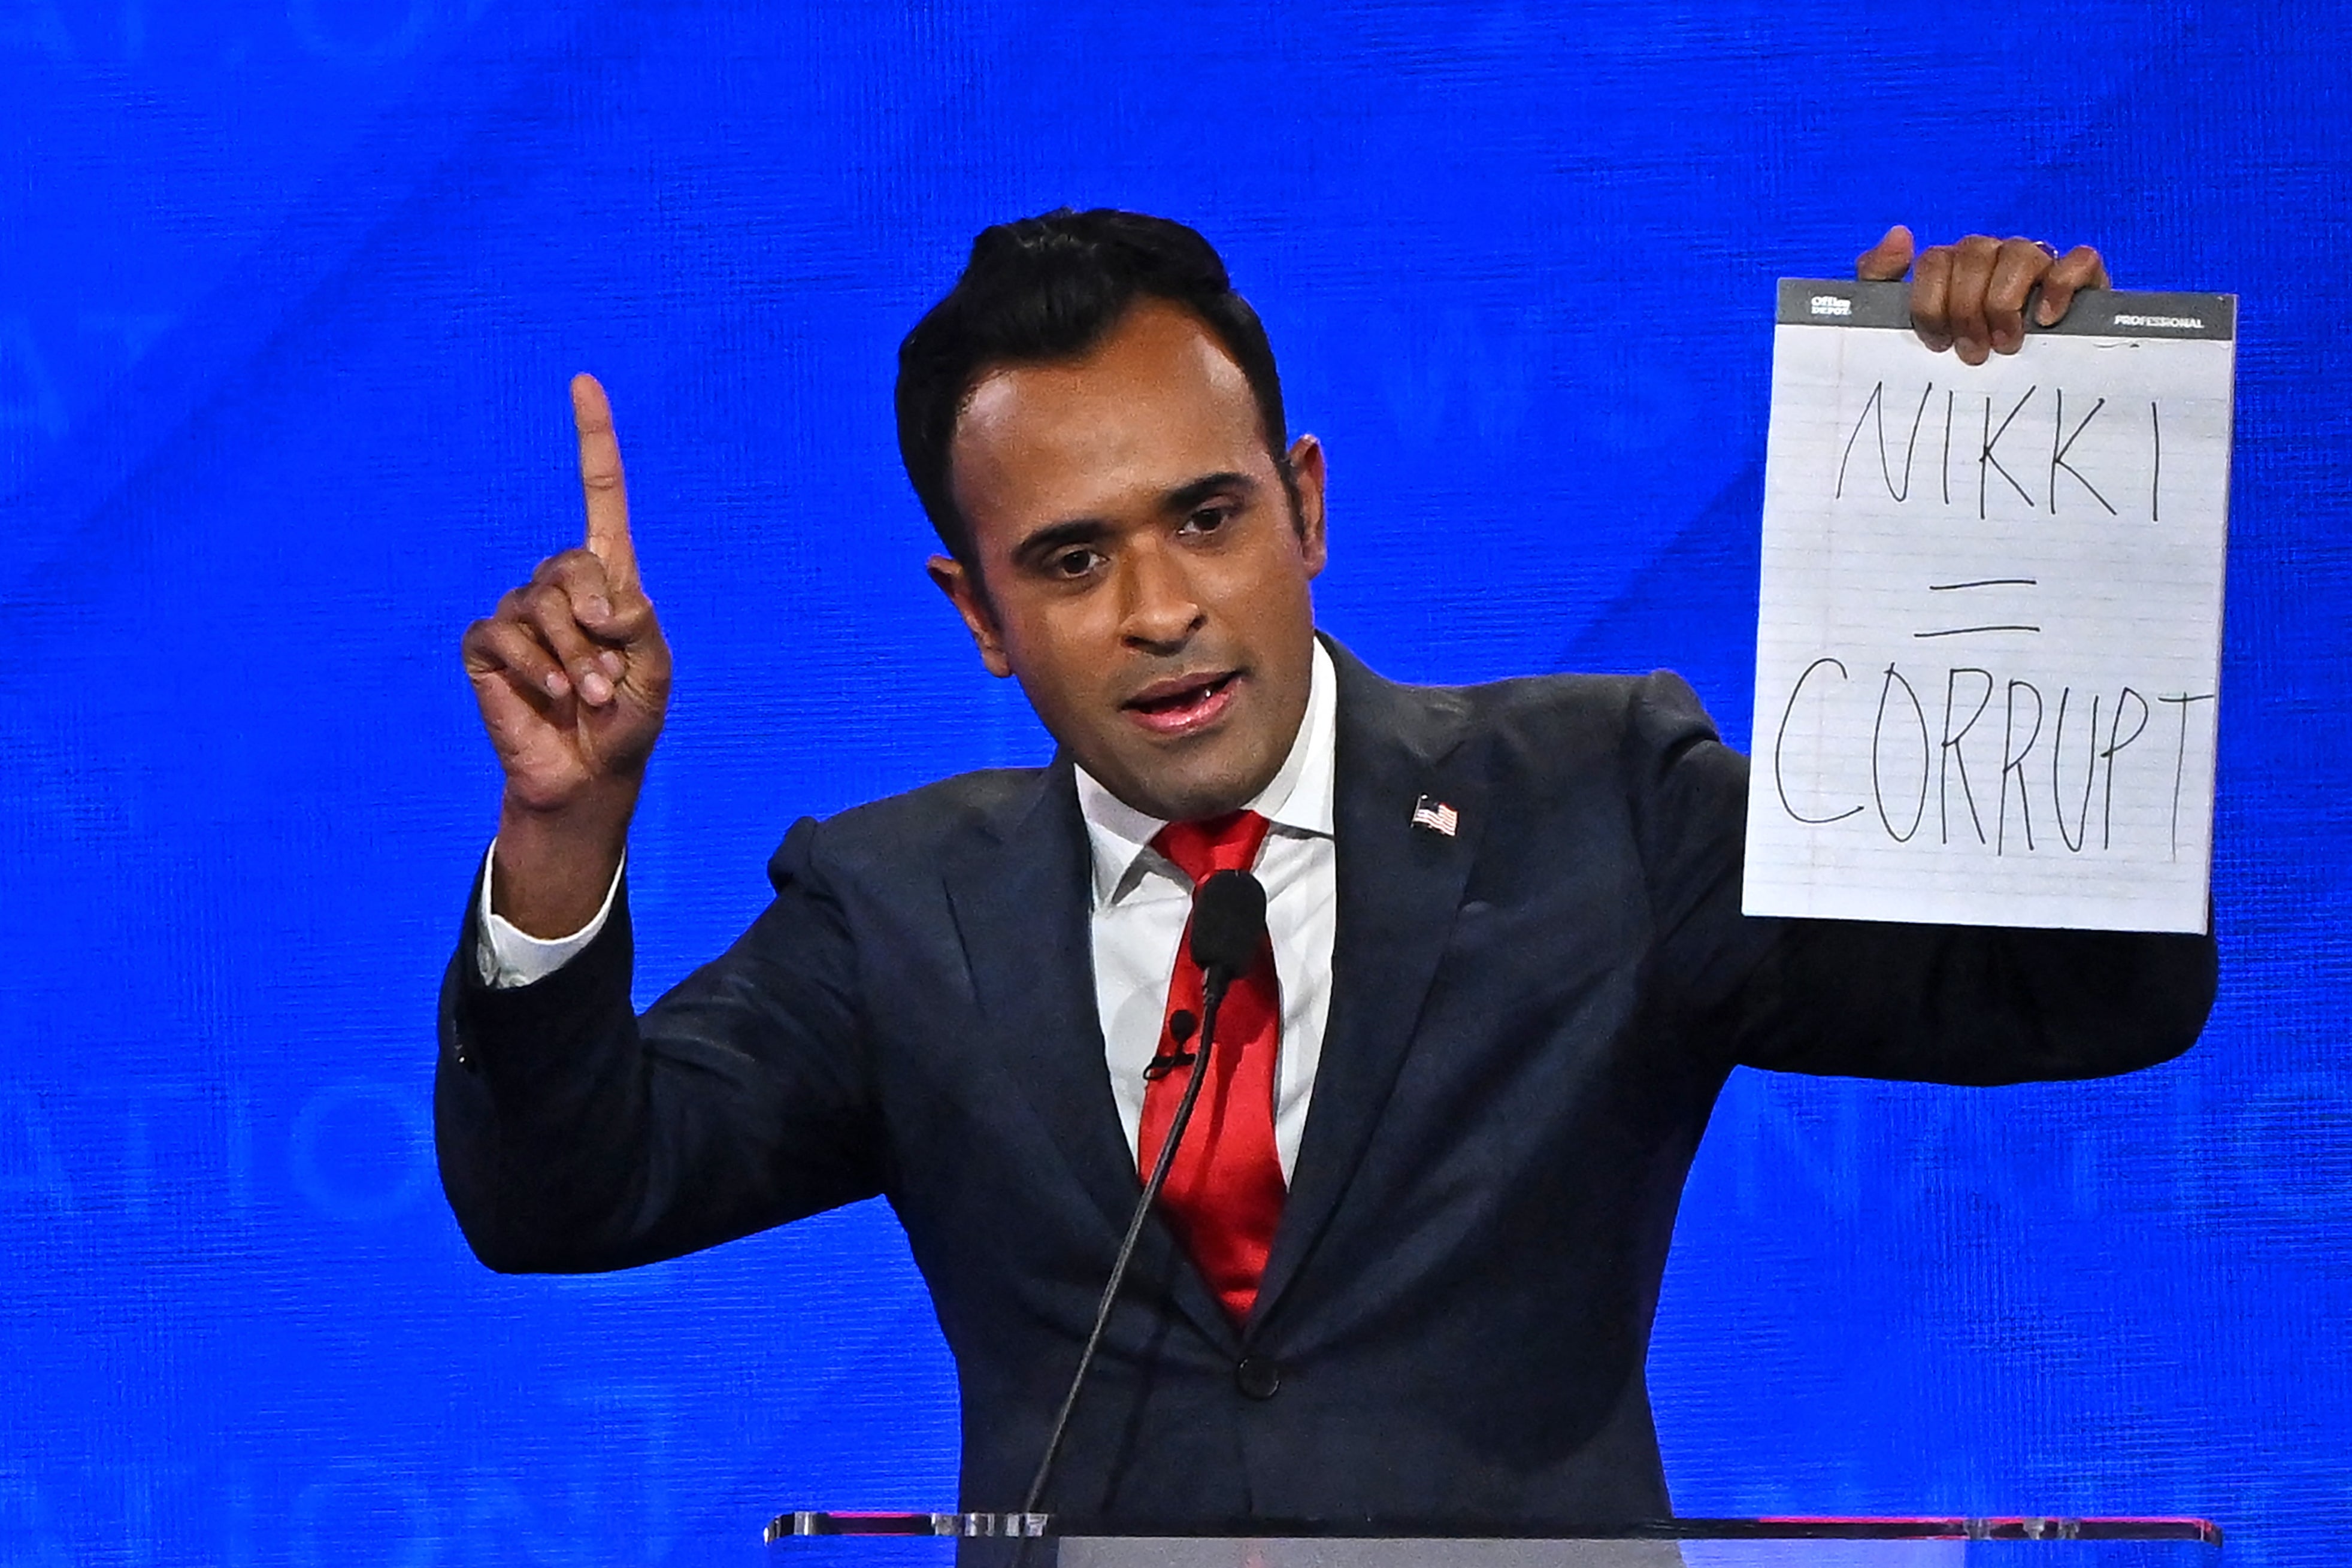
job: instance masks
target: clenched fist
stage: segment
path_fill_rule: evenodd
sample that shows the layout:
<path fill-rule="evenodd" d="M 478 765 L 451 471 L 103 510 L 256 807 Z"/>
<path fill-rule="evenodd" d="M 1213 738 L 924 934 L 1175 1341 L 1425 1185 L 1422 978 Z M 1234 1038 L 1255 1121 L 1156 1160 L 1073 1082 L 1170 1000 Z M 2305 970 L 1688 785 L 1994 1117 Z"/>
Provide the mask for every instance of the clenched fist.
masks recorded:
<path fill-rule="evenodd" d="M 529 582 L 505 595 L 492 616 L 469 626 L 461 643 L 465 666 L 506 779 L 492 893 L 494 909 L 534 936 L 560 937 L 585 924 L 598 907 L 618 865 L 644 770 L 661 727 L 670 687 L 672 659 L 640 581 L 629 526 L 622 465 L 607 398 L 595 379 L 582 374 L 572 384 L 586 517 L 585 544 L 542 561 Z"/>

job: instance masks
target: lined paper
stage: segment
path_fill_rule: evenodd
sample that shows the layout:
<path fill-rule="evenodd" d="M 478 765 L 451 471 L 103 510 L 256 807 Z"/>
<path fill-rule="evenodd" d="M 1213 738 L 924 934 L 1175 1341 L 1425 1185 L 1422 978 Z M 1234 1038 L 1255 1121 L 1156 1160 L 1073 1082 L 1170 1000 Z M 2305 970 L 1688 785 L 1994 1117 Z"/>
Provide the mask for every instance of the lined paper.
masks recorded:
<path fill-rule="evenodd" d="M 2021 926 L 2201 931 L 2207 924 L 2234 352 L 2234 297 L 2103 291 L 2079 296 L 2066 321 L 1979 368 L 1927 350 L 1909 329 L 1905 285 L 1790 279 L 1781 283 L 1766 473 L 1757 687 L 1743 910 L 1751 914 Z"/>

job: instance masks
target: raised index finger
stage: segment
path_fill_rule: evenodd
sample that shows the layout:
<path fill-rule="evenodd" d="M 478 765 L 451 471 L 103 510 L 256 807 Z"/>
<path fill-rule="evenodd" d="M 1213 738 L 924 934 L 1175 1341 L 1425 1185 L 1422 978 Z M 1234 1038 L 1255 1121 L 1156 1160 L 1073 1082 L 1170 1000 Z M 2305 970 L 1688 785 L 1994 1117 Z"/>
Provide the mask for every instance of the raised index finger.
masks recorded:
<path fill-rule="evenodd" d="M 585 547 L 604 563 L 609 586 L 617 594 L 636 588 L 637 570 L 629 528 L 623 468 L 607 396 L 597 380 L 585 373 L 574 376 L 571 387 L 578 438 L 579 462 L 586 515 Z"/>

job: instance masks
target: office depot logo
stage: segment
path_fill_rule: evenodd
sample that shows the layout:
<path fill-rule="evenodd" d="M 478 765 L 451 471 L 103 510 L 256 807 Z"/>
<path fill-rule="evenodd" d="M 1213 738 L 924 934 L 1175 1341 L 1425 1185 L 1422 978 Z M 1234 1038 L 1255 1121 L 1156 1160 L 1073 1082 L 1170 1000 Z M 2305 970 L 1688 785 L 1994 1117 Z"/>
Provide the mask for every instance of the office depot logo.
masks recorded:
<path fill-rule="evenodd" d="M 1827 295 L 1814 295 L 1810 299 L 1810 313 L 1815 316 L 1851 317 L 1853 310 L 1852 302 L 1845 298 Z"/>

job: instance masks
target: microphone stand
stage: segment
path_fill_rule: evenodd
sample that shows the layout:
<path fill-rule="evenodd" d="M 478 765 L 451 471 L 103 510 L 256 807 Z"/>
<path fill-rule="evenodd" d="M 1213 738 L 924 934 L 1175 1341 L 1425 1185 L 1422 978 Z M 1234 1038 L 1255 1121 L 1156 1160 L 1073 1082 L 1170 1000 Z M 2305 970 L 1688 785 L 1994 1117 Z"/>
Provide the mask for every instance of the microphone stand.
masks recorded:
<path fill-rule="evenodd" d="M 1023 1503 L 1024 1552 L 1029 1521 L 1034 1517 L 1088 1370 L 1103 1339 L 1113 1306 L 1143 1227 L 1172 1167 L 1172 1162 L 1203 1084 L 1220 1005 L 1234 974 L 1227 965 L 1210 966 L 1204 974 L 1202 1018 L 1192 1071 L 1168 1131 L 1133 1214 L 1099 1302 L 1074 1375 L 1054 1423 L 1040 1464 Z"/>

